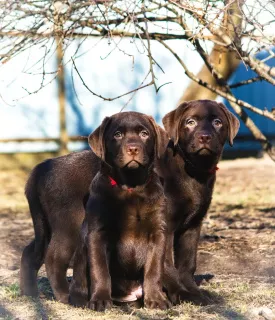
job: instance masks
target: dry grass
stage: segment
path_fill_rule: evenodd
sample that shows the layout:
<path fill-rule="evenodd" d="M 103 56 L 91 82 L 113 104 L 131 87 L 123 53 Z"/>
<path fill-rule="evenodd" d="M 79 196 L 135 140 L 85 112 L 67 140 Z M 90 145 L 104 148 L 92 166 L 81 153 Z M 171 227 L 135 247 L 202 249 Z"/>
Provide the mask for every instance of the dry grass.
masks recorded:
<path fill-rule="evenodd" d="M 146 320 L 153 319 L 180 319 L 184 320 L 191 319 L 250 319 L 248 316 L 250 310 L 264 306 L 269 307 L 270 309 L 274 308 L 275 294 L 275 290 L 274 285 L 259 282 L 251 284 L 243 279 L 237 279 L 229 278 L 215 281 L 204 286 L 208 291 L 213 292 L 223 298 L 223 302 L 203 307 L 193 305 L 190 303 L 183 303 L 168 310 L 164 311 L 141 309 L 137 309 L 129 307 L 122 308 L 118 307 L 114 307 L 113 309 L 102 314 L 86 309 L 75 308 L 49 299 L 33 299 L 19 296 L 18 285 L 2 286 L 0 293 L 2 308 L 3 319 L 74 319 L 78 320 L 83 319 L 134 319 L 142 319 Z"/>
<path fill-rule="evenodd" d="M 1 248 L 0 257 L 0 319 L 107 319 L 142 319 L 146 320 L 161 319 L 200 319 L 204 320 L 213 319 L 265 319 L 260 313 L 259 308 L 264 306 L 275 312 L 275 189 L 274 185 L 275 177 L 275 164 L 268 159 L 250 159 L 221 162 L 212 205 L 207 218 L 204 223 L 198 257 L 198 274 L 210 273 L 215 277 L 208 282 L 202 282 L 202 288 L 209 291 L 218 298 L 219 302 L 206 306 L 196 306 L 189 303 L 183 303 L 166 311 L 139 309 L 131 307 L 116 307 L 109 311 L 102 314 L 61 304 L 53 300 L 52 293 L 43 267 L 40 272 L 39 286 L 41 294 L 40 299 L 32 299 L 20 296 L 18 283 L 20 256 L 23 248 L 32 237 L 33 232 L 26 202 L 23 193 L 25 180 L 28 174 L 28 168 L 33 165 L 33 160 L 23 160 L 27 165 L 18 169 L 12 168 L 19 159 L 11 161 L 12 165 L 2 162 L 0 157 L 0 165 L 3 169 L 0 173 L 1 190 L 0 203 L 0 244 Z"/>

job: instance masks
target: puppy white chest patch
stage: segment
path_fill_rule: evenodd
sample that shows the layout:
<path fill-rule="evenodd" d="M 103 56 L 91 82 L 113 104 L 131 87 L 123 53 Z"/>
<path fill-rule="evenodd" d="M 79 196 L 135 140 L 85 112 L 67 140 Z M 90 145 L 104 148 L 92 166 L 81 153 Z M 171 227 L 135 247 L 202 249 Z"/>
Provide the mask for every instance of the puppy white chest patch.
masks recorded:
<path fill-rule="evenodd" d="M 141 285 L 131 291 L 131 293 L 125 296 L 119 297 L 113 297 L 111 298 L 115 301 L 122 302 L 132 302 L 137 300 L 141 298 L 142 298 L 143 294 L 143 289 Z"/>

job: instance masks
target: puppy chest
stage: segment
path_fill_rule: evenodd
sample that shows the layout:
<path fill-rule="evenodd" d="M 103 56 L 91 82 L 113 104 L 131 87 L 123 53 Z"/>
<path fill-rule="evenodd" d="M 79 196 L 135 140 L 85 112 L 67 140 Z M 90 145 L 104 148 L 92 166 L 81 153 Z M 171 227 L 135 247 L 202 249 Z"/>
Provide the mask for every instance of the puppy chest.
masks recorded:
<path fill-rule="evenodd" d="M 116 249 L 113 253 L 114 253 L 118 260 L 119 264 L 128 269 L 137 270 L 141 269 L 144 265 L 146 260 L 148 244 L 145 237 L 137 237 L 128 235 L 122 238 L 117 242 Z"/>
<path fill-rule="evenodd" d="M 210 199 L 205 197 L 195 198 L 191 198 L 193 197 L 187 198 L 187 196 L 184 200 L 175 202 L 170 204 L 169 209 L 171 215 L 172 213 L 172 218 L 177 228 L 181 228 L 187 224 L 192 223 L 197 221 L 198 222 L 206 215 L 209 205 L 211 197 Z"/>
<path fill-rule="evenodd" d="M 129 217 L 122 222 L 118 234 L 119 236 L 118 241 L 118 245 L 121 250 L 130 251 L 135 251 L 137 247 L 137 251 L 144 251 L 149 241 L 151 236 L 154 232 L 155 228 L 150 217 L 141 216 L 137 211 L 136 214 Z"/>
<path fill-rule="evenodd" d="M 119 227 L 120 231 L 121 241 L 125 242 L 126 241 L 141 241 L 147 239 L 151 233 L 153 233 L 158 226 L 157 210 L 153 210 L 145 206 L 137 205 L 135 206 L 130 206 L 126 207 L 119 223 Z"/>
<path fill-rule="evenodd" d="M 128 268 L 134 269 L 136 270 L 141 268 L 145 264 L 147 253 L 149 243 L 157 229 L 157 221 L 154 222 L 153 212 L 141 212 L 137 209 L 138 210 L 132 210 L 131 213 L 126 216 L 121 220 L 117 226 L 116 235 L 113 244 L 114 253 L 117 257 L 120 264 Z"/>

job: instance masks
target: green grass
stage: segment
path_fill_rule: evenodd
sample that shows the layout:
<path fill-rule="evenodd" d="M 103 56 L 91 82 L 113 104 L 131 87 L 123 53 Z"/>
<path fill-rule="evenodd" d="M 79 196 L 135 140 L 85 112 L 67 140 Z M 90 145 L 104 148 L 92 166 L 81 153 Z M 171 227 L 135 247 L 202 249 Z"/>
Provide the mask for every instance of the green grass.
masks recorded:
<path fill-rule="evenodd" d="M 20 288 L 18 283 L 14 283 L 8 286 L 0 286 L 0 297 L 1 297 L 8 300 L 13 300 L 19 297 L 20 293 Z"/>

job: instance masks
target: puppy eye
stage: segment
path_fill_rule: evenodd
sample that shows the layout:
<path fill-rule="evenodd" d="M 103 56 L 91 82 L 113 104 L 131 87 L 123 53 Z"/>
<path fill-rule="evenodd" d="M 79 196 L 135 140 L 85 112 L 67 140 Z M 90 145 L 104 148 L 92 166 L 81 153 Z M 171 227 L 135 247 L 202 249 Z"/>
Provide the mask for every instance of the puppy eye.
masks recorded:
<path fill-rule="evenodd" d="M 214 119 L 212 123 L 213 125 L 213 126 L 217 127 L 221 127 L 222 125 L 222 121 L 219 119 Z"/>
<path fill-rule="evenodd" d="M 122 132 L 118 131 L 117 130 L 114 134 L 114 138 L 117 139 L 121 139 L 122 137 Z"/>
<path fill-rule="evenodd" d="M 146 138 L 150 135 L 149 134 L 146 130 L 142 130 L 140 133 L 140 135 L 142 138 Z"/>
<path fill-rule="evenodd" d="M 193 127 L 197 125 L 197 123 L 194 119 L 190 119 L 186 121 L 186 126 L 191 127 Z"/>

